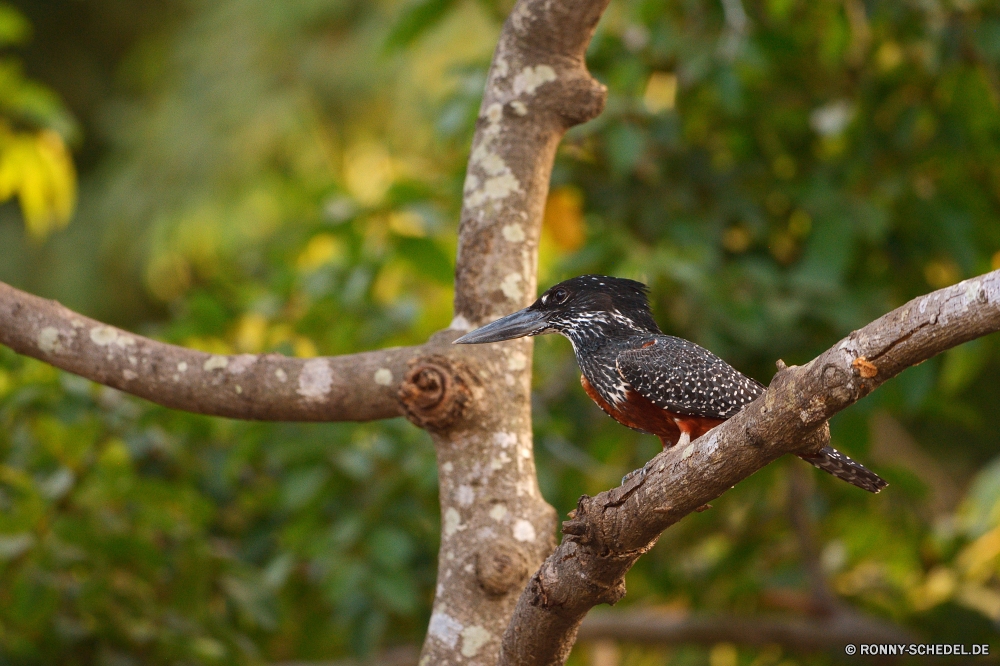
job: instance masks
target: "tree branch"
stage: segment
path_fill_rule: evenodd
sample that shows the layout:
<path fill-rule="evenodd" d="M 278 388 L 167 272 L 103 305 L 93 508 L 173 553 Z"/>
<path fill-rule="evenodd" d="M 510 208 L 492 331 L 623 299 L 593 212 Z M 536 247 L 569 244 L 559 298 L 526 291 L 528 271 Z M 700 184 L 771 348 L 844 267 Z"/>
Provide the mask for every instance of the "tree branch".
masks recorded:
<path fill-rule="evenodd" d="M 915 299 L 853 333 L 805 366 L 787 368 L 776 373 L 766 393 L 737 415 L 682 450 L 672 449 L 661 453 L 648 465 L 649 473 L 595 497 L 584 496 L 563 527 L 564 540 L 532 578 L 518 602 L 514 616 L 504 636 L 500 664 L 560 664 L 565 661 L 584 615 L 597 603 L 614 603 L 625 594 L 624 576 L 640 555 L 652 547 L 662 530 L 721 494 L 750 474 L 784 454 L 815 451 L 828 440 L 827 420 L 905 369 L 964 342 L 1000 330 L 1000 271 L 995 271 Z"/>
<path fill-rule="evenodd" d="M 243 419 L 282 421 L 364 421 L 402 416 L 404 412 L 397 395 L 412 360 L 428 350 L 423 347 L 403 347 L 342 356 L 301 359 L 274 354 L 217 355 L 176 346 L 139 336 L 80 315 L 52 300 L 42 299 L 0 282 L 0 343 L 23 355 L 27 355 L 86 378 L 172 408 L 209 415 Z"/>
<path fill-rule="evenodd" d="M 606 91 L 585 69 L 584 54 L 600 16 L 610 0 L 519 0 L 503 27 L 489 73 L 469 159 L 458 242 L 453 329 L 465 330 L 528 305 L 535 298 L 538 240 L 557 145 L 569 127 L 598 115 L 603 107 Z M 532 340 L 528 338 L 474 348 L 454 348 L 446 355 L 466 370 L 470 394 L 465 417 L 447 428 L 428 427 L 436 444 L 443 523 L 438 565 L 438 579 L 432 616 L 419 662 L 429 664 L 496 664 L 502 634 L 529 574 L 555 547 L 556 514 L 539 493 L 533 452 L 530 401 Z"/>
<path fill-rule="evenodd" d="M 456 348 L 447 343 L 474 325 L 527 305 L 536 294 L 537 247 L 556 147 L 568 128 L 600 114 L 607 91 L 585 70 L 584 53 L 608 0 L 520 0 L 504 25 L 489 74 L 472 147 L 465 186 L 456 265 L 455 314 L 451 327 L 422 346 L 304 360 L 271 355 L 219 356 L 168 345 L 111 327 L 5 285 L 0 286 L 0 343 L 68 371 L 173 408 L 234 418 L 302 421 L 369 420 L 403 415 L 431 433 L 436 445 L 443 521 L 437 585 L 432 617 L 421 656 L 422 663 L 494 664 L 517 595 L 530 573 L 554 547 L 555 513 L 539 494 L 533 454 L 530 409 L 531 339 L 477 348 Z"/>

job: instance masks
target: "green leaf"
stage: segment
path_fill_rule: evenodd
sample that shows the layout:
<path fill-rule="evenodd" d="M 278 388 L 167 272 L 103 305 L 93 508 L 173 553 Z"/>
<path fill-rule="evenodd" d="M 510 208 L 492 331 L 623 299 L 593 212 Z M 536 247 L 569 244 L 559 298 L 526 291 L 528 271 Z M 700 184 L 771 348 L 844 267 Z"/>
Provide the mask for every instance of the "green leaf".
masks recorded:
<path fill-rule="evenodd" d="M 0 45 L 11 45 L 22 44 L 28 41 L 31 36 L 31 26 L 21 13 L 7 3 L 0 3 Z"/>
<path fill-rule="evenodd" d="M 385 51 L 392 53 L 409 46 L 416 40 L 439 23 L 444 17 L 447 11 L 456 4 L 456 0 L 422 0 L 411 5 L 405 9 L 391 30 L 385 44 Z"/>
<path fill-rule="evenodd" d="M 286 509 L 294 511 L 301 509 L 315 498 L 329 477 L 330 471 L 325 467 L 311 467 L 290 473 L 283 483 L 282 491 L 282 504 Z"/>

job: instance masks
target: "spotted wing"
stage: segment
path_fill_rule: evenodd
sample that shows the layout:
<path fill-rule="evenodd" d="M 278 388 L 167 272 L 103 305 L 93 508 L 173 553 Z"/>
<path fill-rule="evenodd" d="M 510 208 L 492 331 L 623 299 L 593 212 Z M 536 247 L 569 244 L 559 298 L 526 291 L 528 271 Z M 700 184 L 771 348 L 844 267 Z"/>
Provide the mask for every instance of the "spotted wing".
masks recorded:
<path fill-rule="evenodd" d="M 754 380 L 745 376 L 707 350 L 692 342 L 671 336 L 655 335 L 641 342 L 639 347 L 620 352 L 617 358 L 617 368 L 622 377 L 639 393 L 659 407 L 680 415 L 724 419 L 730 418 L 762 393 L 765 388 Z"/>

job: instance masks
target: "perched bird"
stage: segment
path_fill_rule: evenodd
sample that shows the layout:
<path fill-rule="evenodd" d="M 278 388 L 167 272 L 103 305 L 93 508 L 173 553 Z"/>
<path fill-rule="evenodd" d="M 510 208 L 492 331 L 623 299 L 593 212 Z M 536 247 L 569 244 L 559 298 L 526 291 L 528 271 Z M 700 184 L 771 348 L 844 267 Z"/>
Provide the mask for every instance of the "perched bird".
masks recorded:
<path fill-rule="evenodd" d="M 663 334 L 652 317 L 645 284 L 627 279 L 596 275 L 586 275 L 567 280 L 548 289 L 533 305 L 497 320 L 455 340 L 459 344 L 486 343 L 549 333 L 559 333 L 570 339 L 582 374 L 581 382 L 586 393 L 612 418 L 633 429 L 658 436 L 665 448 L 697 438 L 733 416 L 766 391 L 760 383 L 744 375 L 707 350 L 687 340 Z M 799 455 L 816 467 L 865 490 L 876 493 L 888 484 L 879 476 L 830 446 L 813 455 Z"/>

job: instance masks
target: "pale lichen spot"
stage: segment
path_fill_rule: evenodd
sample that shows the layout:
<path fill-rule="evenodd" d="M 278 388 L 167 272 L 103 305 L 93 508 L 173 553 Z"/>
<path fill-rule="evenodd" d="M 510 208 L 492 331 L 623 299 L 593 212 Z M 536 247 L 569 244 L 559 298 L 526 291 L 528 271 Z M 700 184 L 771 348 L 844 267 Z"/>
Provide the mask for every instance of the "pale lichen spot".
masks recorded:
<path fill-rule="evenodd" d="M 487 152 L 482 158 L 479 163 L 484 171 L 491 176 L 494 176 L 508 172 L 509 168 L 501 157 L 497 154 L 493 152 Z"/>
<path fill-rule="evenodd" d="M 463 627 L 461 623 L 442 610 L 435 610 L 429 622 L 428 629 L 428 634 L 448 646 L 452 648 L 456 646 Z"/>
<path fill-rule="evenodd" d="M 507 365 L 509 370 L 516 371 L 523 370 L 527 365 L 527 355 L 520 351 L 514 351 L 508 359 Z"/>
<path fill-rule="evenodd" d="M 232 374 L 241 374 L 247 370 L 256 362 L 258 357 L 252 354 L 243 354 L 233 357 L 228 367 L 228 372 Z"/>
<path fill-rule="evenodd" d="M 516 434 L 508 432 L 498 432 L 493 435 L 494 443 L 503 448 L 507 448 L 518 443 Z"/>
<path fill-rule="evenodd" d="M 511 373 L 506 373 L 504 377 L 505 384 L 509 387 L 513 387 L 516 383 L 516 379 L 515 379 L 514 375 L 510 374 Z"/>
<path fill-rule="evenodd" d="M 977 279 L 965 281 L 965 290 L 963 302 L 964 307 L 968 308 L 970 304 L 977 303 L 985 294 L 980 293 L 981 282 Z"/>
<path fill-rule="evenodd" d="M 50 326 L 42 329 L 39 334 L 37 342 L 39 349 L 46 354 L 57 354 L 62 352 L 64 348 L 59 338 L 59 329 Z"/>
<path fill-rule="evenodd" d="M 504 451 L 500 451 L 500 453 L 495 457 L 491 459 L 490 463 L 491 469 L 495 470 L 499 470 L 506 464 L 512 461 L 509 455 Z"/>
<path fill-rule="evenodd" d="M 177 364 L 177 370 L 181 373 L 182 373 L 186 372 L 188 368 L 188 364 L 187 363 L 182 361 Z"/>
<path fill-rule="evenodd" d="M 287 381 L 288 377 L 286 372 L 281 368 L 277 368 L 274 373 L 275 377 L 277 378 L 279 382 L 284 383 Z"/>
<path fill-rule="evenodd" d="M 456 315 L 453 319 L 449 326 L 449 329 L 460 331 L 468 331 L 472 329 L 472 327 L 468 320 L 462 315 Z"/>
<path fill-rule="evenodd" d="M 387 368 L 379 368 L 374 374 L 374 380 L 376 384 L 384 386 L 391 386 L 393 379 L 393 373 Z"/>
<path fill-rule="evenodd" d="M 115 328 L 108 326 L 98 326 L 90 329 L 90 337 L 93 342 L 100 346 L 105 346 L 114 342 L 118 337 L 118 333 Z"/>
<path fill-rule="evenodd" d="M 515 272 L 507 275 L 500 284 L 500 288 L 508 299 L 519 301 L 523 296 L 523 292 L 520 284 L 524 277 L 519 273 Z"/>
<path fill-rule="evenodd" d="M 454 507 L 450 507 L 444 512 L 443 529 L 445 536 L 451 536 L 455 533 L 465 528 L 465 526 L 461 525 L 461 518 L 459 513 Z"/>
<path fill-rule="evenodd" d="M 521 242 L 525 240 L 526 236 L 523 227 L 517 223 L 514 223 L 503 226 L 502 230 L 502 234 L 505 239 L 510 242 Z"/>
<path fill-rule="evenodd" d="M 71 318 L 70 322 L 73 328 L 82 328 L 86 326 L 85 322 L 81 320 L 76 318 Z"/>
<path fill-rule="evenodd" d="M 512 530 L 513 537 L 518 541 L 523 542 L 534 542 L 536 539 L 536 532 L 534 526 L 528 521 L 524 519 L 518 519 L 514 524 Z"/>
<path fill-rule="evenodd" d="M 489 515 L 493 520 L 498 521 L 502 520 L 508 514 L 508 510 L 505 504 L 501 503 L 497 503 L 490 509 Z"/>
<path fill-rule="evenodd" d="M 508 172 L 487 179 L 483 186 L 482 193 L 485 198 L 495 200 L 504 198 L 512 192 L 520 191 L 520 183 L 512 173 Z"/>
<path fill-rule="evenodd" d="M 225 369 L 229 364 L 229 360 L 227 356 L 221 355 L 211 355 L 203 364 L 203 370 L 206 372 L 210 372 L 217 369 Z"/>
<path fill-rule="evenodd" d="M 442 466 L 442 471 L 449 474 L 453 471 L 454 467 L 452 462 L 448 461 L 449 462 L 445 462 Z"/>
<path fill-rule="evenodd" d="M 498 58 L 494 65 L 494 70 L 497 75 L 501 77 L 505 77 L 509 72 L 509 66 L 507 62 L 504 58 Z"/>
<path fill-rule="evenodd" d="M 128 355 L 127 358 L 129 363 L 133 366 L 137 364 L 137 358 L 133 355 Z"/>
<path fill-rule="evenodd" d="M 711 434 L 704 445 L 704 450 L 706 455 L 710 456 L 715 453 L 718 449 L 719 444 L 718 439 L 718 432 L 713 428 L 707 435 Z"/>
<path fill-rule="evenodd" d="M 694 444 L 689 444 L 683 451 L 681 456 L 681 460 L 685 460 L 693 455 L 694 449 Z"/>
<path fill-rule="evenodd" d="M 329 392 L 333 382 L 332 371 L 327 360 L 320 358 L 314 358 L 305 362 L 299 375 L 297 393 L 308 399 L 319 399 L 325 396 Z"/>
<path fill-rule="evenodd" d="M 473 208 L 481 206 L 486 200 L 486 195 L 481 189 L 468 195 L 465 200 L 468 205 Z"/>
<path fill-rule="evenodd" d="M 522 101 L 516 100 L 511 102 L 511 106 L 514 111 L 517 115 L 522 117 L 526 115 L 528 111 L 527 107 Z"/>
<path fill-rule="evenodd" d="M 461 632 L 462 640 L 461 654 L 466 657 L 472 657 L 476 655 L 482 647 L 485 644 L 490 640 L 492 636 L 488 630 L 481 626 L 477 625 L 468 627 Z"/>
<path fill-rule="evenodd" d="M 455 494 L 456 500 L 460 505 L 468 506 L 472 504 L 475 498 L 475 492 L 471 486 L 463 484 L 458 487 Z"/>
<path fill-rule="evenodd" d="M 235 385 L 235 391 L 238 395 L 242 394 L 243 391 L 242 386 L 238 385 Z"/>
<path fill-rule="evenodd" d="M 500 121 L 502 117 L 502 105 L 498 103 L 492 103 L 486 110 L 486 118 L 491 123 L 496 123 Z"/>
<path fill-rule="evenodd" d="M 556 80 L 557 77 L 554 69 L 547 65 L 539 65 L 535 67 L 528 66 L 515 76 L 513 83 L 513 91 L 515 95 L 520 95 L 522 92 L 530 95 L 534 93 L 537 88 L 545 83 Z"/>
<path fill-rule="evenodd" d="M 127 381 L 135 380 L 138 376 L 137 373 L 129 369 L 125 369 L 122 374 L 124 379 Z"/>
<path fill-rule="evenodd" d="M 464 192 L 469 192 L 475 190 L 479 187 L 480 181 L 479 177 L 474 174 L 470 173 L 466 177 L 463 188 Z"/>

